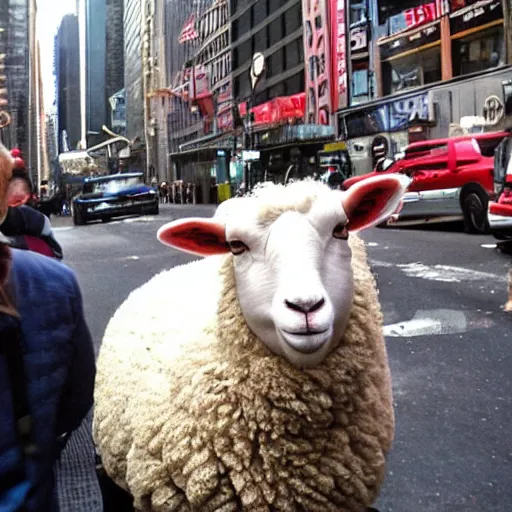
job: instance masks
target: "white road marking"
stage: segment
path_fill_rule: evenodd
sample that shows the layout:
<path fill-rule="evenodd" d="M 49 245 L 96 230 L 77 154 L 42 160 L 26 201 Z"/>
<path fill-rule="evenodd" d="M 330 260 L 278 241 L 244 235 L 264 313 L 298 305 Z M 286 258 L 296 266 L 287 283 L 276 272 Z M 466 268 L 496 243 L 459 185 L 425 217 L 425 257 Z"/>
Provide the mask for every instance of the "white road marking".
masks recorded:
<path fill-rule="evenodd" d="M 367 246 L 370 247 L 378 247 L 379 245 L 379 244 L 374 242 L 371 242 L 367 243 Z"/>
<path fill-rule="evenodd" d="M 484 248 L 489 249 L 493 249 L 497 248 L 497 244 L 482 244 L 481 247 Z"/>
<path fill-rule="evenodd" d="M 52 227 L 52 231 L 56 232 L 60 232 L 67 231 L 74 229 L 74 227 L 72 226 L 70 227 Z"/>
<path fill-rule="evenodd" d="M 493 280 L 493 282 L 506 280 L 506 276 L 459 267 L 443 265 L 436 265 L 430 266 L 420 262 L 405 264 L 400 264 L 373 260 L 369 260 L 374 267 L 395 268 L 401 271 L 409 277 L 420 278 L 431 281 L 459 283 L 463 281 L 484 281 Z"/>
<path fill-rule="evenodd" d="M 142 217 L 130 218 L 123 220 L 123 223 L 128 223 L 147 222 L 152 222 L 156 220 L 156 216 L 144 216 Z"/>
<path fill-rule="evenodd" d="M 431 335 L 462 334 L 468 330 L 469 323 L 465 313 L 457 310 L 439 309 L 441 310 L 420 310 L 415 313 L 414 317 L 410 320 L 390 325 L 384 326 L 384 335 L 387 337 L 413 337 Z"/>

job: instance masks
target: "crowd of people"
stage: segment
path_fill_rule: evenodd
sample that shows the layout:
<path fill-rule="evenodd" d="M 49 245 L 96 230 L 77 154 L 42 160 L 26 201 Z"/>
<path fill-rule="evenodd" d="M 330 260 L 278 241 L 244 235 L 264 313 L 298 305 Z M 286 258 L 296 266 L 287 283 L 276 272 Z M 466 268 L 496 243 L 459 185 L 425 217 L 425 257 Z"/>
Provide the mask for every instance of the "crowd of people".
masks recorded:
<path fill-rule="evenodd" d="M 0 144 L 0 399 L 0 506 L 1 511 L 50 512 L 58 511 L 59 507 L 53 470 L 72 434 L 92 410 L 95 373 L 95 357 L 92 339 L 84 316 L 81 292 L 75 274 L 61 262 L 62 250 L 53 235 L 51 224 L 46 216 L 28 205 L 33 189 L 20 154 L 16 149 L 10 152 Z"/>

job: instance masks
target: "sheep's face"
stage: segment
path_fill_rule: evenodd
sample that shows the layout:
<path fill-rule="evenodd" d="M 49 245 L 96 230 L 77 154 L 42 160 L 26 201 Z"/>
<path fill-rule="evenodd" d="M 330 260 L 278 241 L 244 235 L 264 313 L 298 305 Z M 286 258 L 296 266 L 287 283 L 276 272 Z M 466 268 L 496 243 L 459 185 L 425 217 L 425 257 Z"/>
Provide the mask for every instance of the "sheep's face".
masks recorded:
<path fill-rule="evenodd" d="M 318 365 L 341 339 L 349 319 L 353 298 L 353 277 L 348 239 L 351 232 L 363 229 L 382 221 L 395 211 L 410 180 L 401 176 L 388 175 L 366 180 L 345 192 L 335 191 L 313 182 L 301 182 L 284 187 L 263 187 L 252 197 L 230 200 L 220 206 L 213 220 L 187 219 L 176 221 L 161 228 L 158 235 L 162 242 L 189 252 L 205 256 L 231 251 L 233 255 L 237 292 L 241 308 L 247 323 L 254 334 L 274 352 L 298 367 L 309 368 Z"/>

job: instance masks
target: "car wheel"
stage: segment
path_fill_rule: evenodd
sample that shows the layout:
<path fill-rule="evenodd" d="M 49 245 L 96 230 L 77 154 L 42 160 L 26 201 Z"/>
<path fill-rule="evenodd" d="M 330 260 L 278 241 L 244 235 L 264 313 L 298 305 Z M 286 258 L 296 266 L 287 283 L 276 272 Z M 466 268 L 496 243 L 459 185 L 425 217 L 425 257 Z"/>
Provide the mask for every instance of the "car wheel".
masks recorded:
<path fill-rule="evenodd" d="M 86 224 L 86 220 L 80 208 L 73 203 L 72 203 L 71 207 L 73 220 L 74 225 L 78 226 L 79 225 L 84 225 Z"/>
<path fill-rule="evenodd" d="M 159 215 L 159 203 L 156 203 L 152 208 L 150 211 L 150 215 Z"/>
<path fill-rule="evenodd" d="M 102 217 L 101 219 L 102 223 L 107 223 L 111 221 L 111 218 L 109 217 Z"/>
<path fill-rule="evenodd" d="M 485 234 L 489 232 L 489 226 L 487 213 L 488 205 L 488 197 L 483 192 L 477 191 L 473 191 L 466 196 L 463 203 L 463 208 L 465 231 L 471 234 Z"/>

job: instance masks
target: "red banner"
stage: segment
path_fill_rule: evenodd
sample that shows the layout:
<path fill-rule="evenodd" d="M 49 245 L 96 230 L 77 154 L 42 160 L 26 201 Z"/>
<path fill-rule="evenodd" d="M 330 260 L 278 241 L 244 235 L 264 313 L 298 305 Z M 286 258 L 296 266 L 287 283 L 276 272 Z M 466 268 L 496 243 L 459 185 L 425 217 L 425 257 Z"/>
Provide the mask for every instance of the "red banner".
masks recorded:
<path fill-rule="evenodd" d="M 431 2 L 420 6 L 405 10 L 404 12 L 407 28 L 410 28 L 422 25 L 428 23 L 437 19 L 437 11 L 436 2 Z"/>
<path fill-rule="evenodd" d="M 332 25 L 331 35 L 332 57 L 332 92 L 332 106 L 334 112 L 340 109 L 347 107 L 348 103 L 347 90 L 347 55 L 346 51 L 347 45 L 345 14 L 345 0 L 331 0 L 330 5 L 330 18 Z"/>
<path fill-rule="evenodd" d="M 332 44 L 331 36 L 332 32 L 329 14 L 329 3 L 334 0 L 303 0 L 304 51 L 305 59 L 306 104 L 305 123 L 312 124 L 330 125 L 331 116 L 334 112 L 332 101 L 334 84 L 332 68 L 335 62 L 331 60 Z"/>

